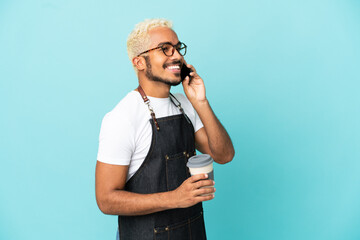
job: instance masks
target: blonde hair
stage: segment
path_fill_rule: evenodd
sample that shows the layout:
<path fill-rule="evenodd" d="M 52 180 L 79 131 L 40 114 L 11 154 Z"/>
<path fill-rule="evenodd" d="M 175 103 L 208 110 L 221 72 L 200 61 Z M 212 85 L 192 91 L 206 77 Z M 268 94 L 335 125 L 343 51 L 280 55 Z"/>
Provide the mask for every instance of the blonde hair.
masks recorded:
<path fill-rule="evenodd" d="M 148 32 L 152 29 L 158 27 L 167 27 L 171 29 L 172 29 L 172 22 L 168 20 L 164 19 L 145 19 L 144 21 L 137 24 L 133 30 L 129 35 L 127 41 L 127 48 L 128 56 L 131 62 L 133 58 L 140 54 L 141 52 L 146 51 L 150 43 L 150 38 Z M 137 70 L 135 66 L 134 67 L 134 68 L 137 73 Z"/>

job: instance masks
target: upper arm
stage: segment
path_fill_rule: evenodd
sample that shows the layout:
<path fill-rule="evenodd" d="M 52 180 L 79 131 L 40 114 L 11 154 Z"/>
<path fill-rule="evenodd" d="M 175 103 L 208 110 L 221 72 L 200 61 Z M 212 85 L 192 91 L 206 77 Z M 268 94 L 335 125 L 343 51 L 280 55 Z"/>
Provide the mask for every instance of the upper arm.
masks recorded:
<path fill-rule="evenodd" d="M 129 167 L 124 165 L 116 165 L 108 164 L 97 161 L 96 167 L 95 180 L 95 184 L 96 198 L 99 205 L 101 200 L 107 197 L 112 191 L 116 190 L 120 190 L 124 189 L 126 182 L 128 170 Z"/>
<path fill-rule="evenodd" d="M 211 151 L 209 146 L 208 137 L 206 131 L 204 127 L 201 127 L 195 134 L 195 143 L 196 149 L 202 153 L 211 155 L 212 157 Z"/>

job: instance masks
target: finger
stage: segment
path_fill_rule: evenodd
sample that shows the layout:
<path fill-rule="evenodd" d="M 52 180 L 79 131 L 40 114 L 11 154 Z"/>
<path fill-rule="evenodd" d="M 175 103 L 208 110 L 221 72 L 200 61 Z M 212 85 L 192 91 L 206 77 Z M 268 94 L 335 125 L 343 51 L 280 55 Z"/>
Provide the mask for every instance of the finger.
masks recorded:
<path fill-rule="evenodd" d="M 193 71 L 195 71 L 195 69 L 193 65 L 189 64 L 187 64 L 187 67 L 191 69 Z"/>
<path fill-rule="evenodd" d="M 195 72 L 191 72 L 188 74 L 192 77 L 195 77 L 199 75 Z"/>
<path fill-rule="evenodd" d="M 183 81 L 183 85 L 187 85 L 189 81 L 189 77 L 187 76 L 186 76 Z"/>
<path fill-rule="evenodd" d="M 214 181 L 210 180 L 203 180 L 196 182 L 195 184 L 194 182 L 194 187 L 197 189 L 201 187 L 205 187 L 214 186 L 215 182 L 214 184 Z"/>
<path fill-rule="evenodd" d="M 196 174 L 198 175 L 193 175 L 193 176 L 189 178 L 192 183 L 196 182 L 202 179 L 206 179 L 208 178 L 208 174 Z"/>
<path fill-rule="evenodd" d="M 204 187 L 193 191 L 194 196 L 206 195 L 210 194 L 214 194 L 216 192 L 216 188 L 212 187 Z"/>
<path fill-rule="evenodd" d="M 203 196 L 197 196 L 196 199 L 198 202 L 208 201 L 213 199 L 215 196 L 214 194 L 209 194 L 211 195 Z"/>
<path fill-rule="evenodd" d="M 187 64 L 187 67 L 191 69 L 191 72 L 195 72 L 196 74 L 196 70 L 193 65 Z"/>
<path fill-rule="evenodd" d="M 185 93 L 187 91 L 188 87 L 189 83 L 190 85 L 190 80 L 188 79 L 190 79 L 187 75 L 182 82 L 182 86 L 183 86 Z"/>
<path fill-rule="evenodd" d="M 186 77 L 188 80 L 187 82 L 189 86 L 191 83 L 192 76 L 186 76 Z"/>

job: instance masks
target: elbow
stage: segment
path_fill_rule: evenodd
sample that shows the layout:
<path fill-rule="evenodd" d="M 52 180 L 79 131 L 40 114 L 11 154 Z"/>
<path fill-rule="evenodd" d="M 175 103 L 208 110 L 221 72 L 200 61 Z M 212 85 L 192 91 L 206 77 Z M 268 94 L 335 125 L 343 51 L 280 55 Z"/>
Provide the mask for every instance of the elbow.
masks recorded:
<path fill-rule="evenodd" d="M 223 154 L 215 158 L 214 157 L 215 162 L 219 163 L 220 164 L 224 164 L 228 163 L 232 161 L 235 155 L 235 151 L 233 147 L 231 150 L 230 150 L 225 154 Z"/>
<path fill-rule="evenodd" d="M 222 158 L 221 161 L 218 161 L 219 164 L 226 164 L 232 161 L 233 157 L 230 157 L 226 158 Z"/>
<path fill-rule="evenodd" d="M 231 162 L 234 158 L 235 154 L 235 150 L 236 149 L 232 148 L 225 154 L 223 154 L 220 164 L 225 164 Z"/>
<path fill-rule="evenodd" d="M 109 212 L 108 208 L 99 206 L 100 211 L 104 214 L 109 215 L 111 215 L 110 210 Z"/>
<path fill-rule="evenodd" d="M 103 201 L 99 200 L 97 200 L 97 204 L 100 211 L 105 214 L 110 214 L 109 211 L 108 207 L 107 206 Z"/>
<path fill-rule="evenodd" d="M 111 210 L 110 204 L 108 202 L 105 198 L 97 197 L 96 199 L 99 210 L 103 213 L 107 215 L 114 215 Z"/>

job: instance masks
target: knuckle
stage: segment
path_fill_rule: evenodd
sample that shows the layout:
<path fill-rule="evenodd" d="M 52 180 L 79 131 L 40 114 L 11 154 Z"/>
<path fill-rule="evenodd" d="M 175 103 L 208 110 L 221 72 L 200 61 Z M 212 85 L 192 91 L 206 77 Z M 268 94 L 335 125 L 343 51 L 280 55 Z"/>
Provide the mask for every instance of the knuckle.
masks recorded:
<path fill-rule="evenodd" d="M 196 189 L 198 189 L 204 186 L 202 183 L 203 182 L 198 182 L 196 185 Z"/>
<path fill-rule="evenodd" d="M 202 180 L 202 186 L 210 186 L 211 184 L 208 180 L 204 180 L 203 182 Z"/>
<path fill-rule="evenodd" d="M 213 188 L 206 188 L 206 193 L 213 193 L 214 192 Z"/>
<path fill-rule="evenodd" d="M 206 192 L 207 193 L 213 193 L 214 192 L 214 188 L 210 187 L 206 187 L 208 188 L 204 188 L 204 189 Z"/>
<path fill-rule="evenodd" d="M 208 199 L 209 200 L 213 199 L 214 197 L 214 195 L 210 195 Z"/>

